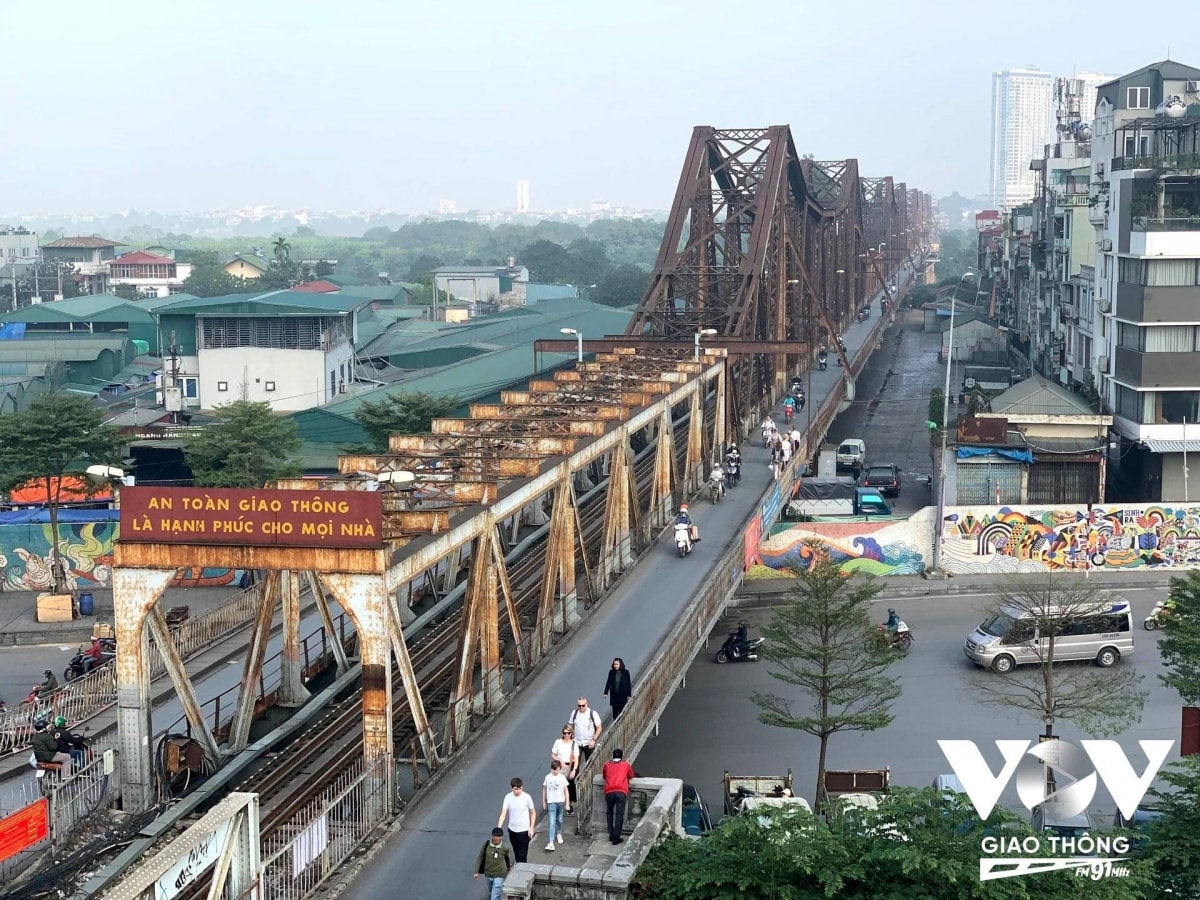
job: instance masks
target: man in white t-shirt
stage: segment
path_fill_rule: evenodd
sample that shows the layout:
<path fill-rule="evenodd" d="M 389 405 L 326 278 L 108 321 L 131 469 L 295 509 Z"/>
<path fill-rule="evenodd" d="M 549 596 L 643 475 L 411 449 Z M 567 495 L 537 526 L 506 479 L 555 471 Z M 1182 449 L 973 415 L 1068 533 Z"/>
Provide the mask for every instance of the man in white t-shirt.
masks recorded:
<path fill-rule="evenodd" d="M 506 819 L 508 832 L 516 863 L 527 862 L 529 844 L 535 833 L 536 815 L 534 801 L 523 789 L 523 780 L 515 777 L 510 780 L 511 792 L 505 796 L 497 823 L 497 827 L 504 827 Z"/>
<path fill-rule="evenodd" d="M 580 768 L 586 763 L 594 751 L 598 739 L 603 729 L 599 714 L 588 706 L 588 700 L 584 697 L 578 697 L 576 709 L 567 722 L 574 728 L 575 739 L 581 755 Z"/>

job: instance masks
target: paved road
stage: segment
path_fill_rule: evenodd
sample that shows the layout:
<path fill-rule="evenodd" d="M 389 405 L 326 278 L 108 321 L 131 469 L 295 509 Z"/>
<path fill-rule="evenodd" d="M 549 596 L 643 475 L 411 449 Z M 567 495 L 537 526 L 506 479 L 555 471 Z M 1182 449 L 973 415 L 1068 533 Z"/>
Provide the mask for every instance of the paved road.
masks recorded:
<path fill-rule="evenodd" d="M 675 617 L 706 578 L 709 567 L 728 545 L 731 536 L 751 510 L 759 505 L 760 490 L 769 487 L 766 455 L 759 441 L 747 440 L 744 447 L 745 479 L 720 505 L 697 504 L 694 511 L 704 539 L 689 558 L 680 560 L 667 540 L 652 549 L 567 644 L 554 662 L 523 684 L 511 707 L 493 724 L 483 740 L 455 760 L 455 772 L 437 788 L 436 798 L 423 802 L 407 815 L 403 829 L 383 846 L 348 887 L 347 896 L 370 898 L 391 897 L 402 883 L 408 900 L 456 900 L 483 892 L 469 877 L 474 855 L 495 821 L 510 778 L 519 775 L 529 784 L 540 784 L 551 746 L 581 693 L 610 719 L 601 691 L 613 656 L 623 656 L 636 678 L 672 625 Z M 827 372 L 813 372 L 811 398 L 826 398 L 839 375 L 832 365 Z M 878 319 L 849 328 L 844 337 L 851 353 L 863 345 Z M 534 848 L 530 861 L 553 860 L 552 856 Z M 762 473 L 761 483 L 751 474 L 756 471 Z"/>
<path fill-rule="evenodd" d="M 1031 714 L 984 704 L 971 684 L 992 677 L 963 658 L 963 638 L 982 620 L 987 594 L 962 597 L 910 598 L 895 602 L 903 618 L 912 626 L 917 639 L 909 655 L 894 666 L 904 693 L 894 705 L 895 721 L 881 732 L 836 734 L 830 741 L 829 768 L 891 768 L 894 784 L 927 787 L 938 774 L 950 771 L 936 743 L 937 739 L 1034 739 L 1044 726 Z M 761 725 L 749 696 L 759 690 L 802 701 L 799 691 L 772 678 L 764 661 L 718 666 L 710 653 L 701 654 L 689 669 L 685 688 L 677 693 L 660 721 L 659 737 L 650 738 L 635 764 L 640 773 L 681 778 L 696 785 L 716 815 L 721 810 L 721 778 L 724 770 L 745 774 L 774 774 L 793 769 L 799 794 L 814 798 L 818 741 L 804 733 Z M 1134 666 L 1144 677 L 1144 685 L 1151 693 L 1140 726 L 1117 739 L 1137 766 L 1139 739 L 1179 739 L 1179 696 L 1161 685 L 1156 677 L 1162 670 L 1157 650 L 1158 633 L 1139 630 L 1160 589 L 1123 588 L 1120 593 L 1132 601 L 1135 612 L 1135 656 L 1118 664 Z M 771 617 L 769 610 L 732 611 L 723 624 L 731 631 L 738 616 L 747 619 L 754 634 Z M 1104 790 L 1097 792 L 1097 823 L 1111 823 L 1113 807 Z M 1088 737 L 1066 722 L 1055 728 L 1066 739 Z M 1000 803 L 1015 809 L 1022 809 L 1011 784 Z M 886 619 L 887 594 L 877 605 L 877 619 Z M 997 768 L 1000 758 L 993 748 L 987 758 Z"/>

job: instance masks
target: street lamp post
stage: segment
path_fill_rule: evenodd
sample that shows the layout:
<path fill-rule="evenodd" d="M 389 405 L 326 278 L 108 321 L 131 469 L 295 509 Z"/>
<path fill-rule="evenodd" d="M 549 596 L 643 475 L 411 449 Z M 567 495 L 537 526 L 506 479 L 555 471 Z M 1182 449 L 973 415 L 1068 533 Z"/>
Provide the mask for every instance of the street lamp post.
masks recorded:
<path fill-rule="evenodd" d="M 584 359 L 583 350 L 583 336 L 578 330 L 571 328 L 562 328 L 559 333 L 570 336 L 576 336 L 577 340 L 577 362 L 582 363 Z"/>
<path fill-rule="evenodd" d="M 719 332 L 715 328 L 699 329 L 694 336 L 694 346 L 695 350 L 694 357 L 695 362 L 699 362 L 700 358 L 701 347 L 700 340 L 702 336 L 708 336 L 715 335 Z"/>
<path fill-rule="evenodd" d="M 953 333 L 957 291 L 968 277 L 976 277 L 974 272 L 967 271 L 960 279 L 951 297 L 944 395 L 943 400 L 942 431 L 938 464 L 938 484 L 939 494 L 935 519 L 932 572 L 941 573 L 942 524 L 945 516 L 945 484 L 946 464 L 945 460 L 948 443 L 948 420 L 952 362 L 953 356 Z"/>

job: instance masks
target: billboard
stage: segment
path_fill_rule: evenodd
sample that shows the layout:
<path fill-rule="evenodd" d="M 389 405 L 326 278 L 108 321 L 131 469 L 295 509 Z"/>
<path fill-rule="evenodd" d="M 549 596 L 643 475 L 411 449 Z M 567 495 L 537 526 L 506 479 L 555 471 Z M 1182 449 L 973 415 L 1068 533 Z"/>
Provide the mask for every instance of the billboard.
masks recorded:
<path fill-rule="evenodd" d="M 382 548 L 382 495 L 376 492 L 163 487 L 139 486 L 120 490 L 120 542 L 201 545 L 233 545 L 247 547 Z"/>

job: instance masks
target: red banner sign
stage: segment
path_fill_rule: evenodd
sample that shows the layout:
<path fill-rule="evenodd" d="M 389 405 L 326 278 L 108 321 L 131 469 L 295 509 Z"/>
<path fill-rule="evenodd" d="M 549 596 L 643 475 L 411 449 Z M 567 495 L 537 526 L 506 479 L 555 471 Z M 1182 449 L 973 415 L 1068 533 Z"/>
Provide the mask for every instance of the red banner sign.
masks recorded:
<path fill-rule="evenodd" d="M 8 859 L 48 837 L 49 833 L 48 812 L 48 800 L 43 798 L 0 820 L 0 861 Z"/>
<path fill-rule="evenodd" d="M 130 487 L 120 490 L 120 542 L 214 545 L 376 548 L 382 547 L 382 499 L 380 493 L 360 491 L 329 491 Z"/>

